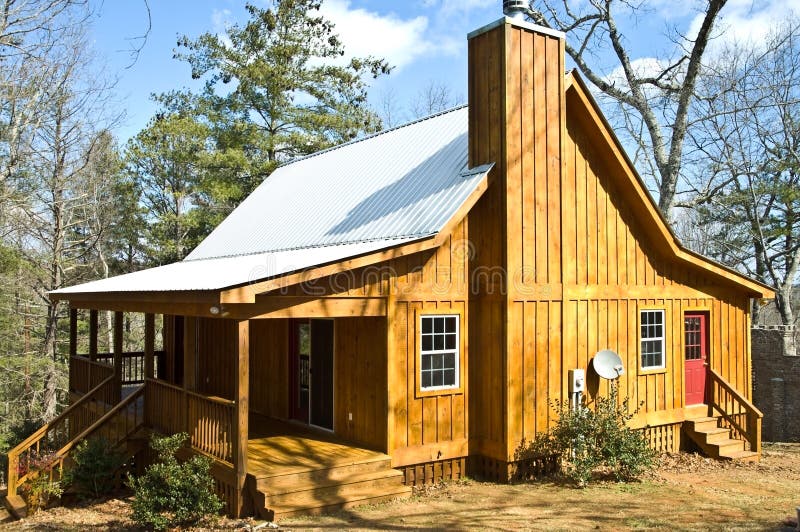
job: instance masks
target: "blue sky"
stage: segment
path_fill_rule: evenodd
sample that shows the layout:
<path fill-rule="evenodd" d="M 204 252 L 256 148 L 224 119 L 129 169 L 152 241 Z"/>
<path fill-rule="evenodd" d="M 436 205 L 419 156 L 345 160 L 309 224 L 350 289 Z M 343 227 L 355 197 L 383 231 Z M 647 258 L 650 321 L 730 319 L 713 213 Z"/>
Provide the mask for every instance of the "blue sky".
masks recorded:
<path fill-rule="evenodd" d="M 466 36 L 468 32 L 501 17 L 501 0 L 324 0 L 324 14 L 334 22 L 351 56 L 373 55 L 386 58 L 396 68 L 391 75 L 372 82 L 369 98 L 376 107 L 387 92 L 392 92 L 401 106 L 407 105 L 421 87 L 431 82 L 449 85 L 453 93 L 466 99 Z M 208 31 L 223 32 L 226 24 L 247 20 L 243 2 L 227 0 L 150 0 L 152 28 L 136 61 L 131 65 L 130 48 L 142 44 L 137 38 L 147 30 L 147 12 L 141 0 L 105 0 L 99 6 L 93 21 L 92 36 L 97 55 L 110 74 L 118 77 L 117 97 L 126 110 L 126 118 L 115 130 L 122 143 L 144 127 L 156 108 L 149 99 L 150 94 L 186 87 L 197 90 L 201 83 L 191 80 L 188 65 L 172 58 L 177 35 L 185 34 L 192 38 Z M 699 23 L 697 8 L 700 0 L 652 0 L 648 11 L 636 19 L 622 20 L 634 58 L 645 68 L 653 55 L 668 51 L 670 44 L 663 34 L 672 27 L 689 32 Z M 790 11 L 800 14 L 800 0 L 730 0 L 724 11 L 724 35 L 719 41 L 735 36 L 757 38 Z M 597 60 L 609 75 L 613 65 L 600 50 Z M 575 0 L 579 5 L 587 0 Z"/>

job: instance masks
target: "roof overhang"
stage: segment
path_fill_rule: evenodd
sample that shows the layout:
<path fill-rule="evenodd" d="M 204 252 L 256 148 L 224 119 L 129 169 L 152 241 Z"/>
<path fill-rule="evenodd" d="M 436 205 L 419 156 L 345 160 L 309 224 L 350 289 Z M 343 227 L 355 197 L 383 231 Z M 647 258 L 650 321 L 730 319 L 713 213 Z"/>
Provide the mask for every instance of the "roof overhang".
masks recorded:
<path fill-rule="evenodd" d="M 462 176 L 475 179 L 475 186 L 437 233 L 338 245 L 199 260 L 190 260 L 52 291 L 48 296 L 54 301 L 67 300 L 75 308 L 136 311 L 203 316 L 220 316 L 209 311 L 212 306 L 232 305 L 226 317 L 254 316 L 277 311 L 272 305 L 267 310 L 254 308 L 243 310 L 237 306 L 256 303 L 256 296 L 270 291 L 390 260 L 441 246 L 488 188 L 488 175 L 494 163 L 463 171 Z M 286 304 L 297 302 L 285 299 Z"/>

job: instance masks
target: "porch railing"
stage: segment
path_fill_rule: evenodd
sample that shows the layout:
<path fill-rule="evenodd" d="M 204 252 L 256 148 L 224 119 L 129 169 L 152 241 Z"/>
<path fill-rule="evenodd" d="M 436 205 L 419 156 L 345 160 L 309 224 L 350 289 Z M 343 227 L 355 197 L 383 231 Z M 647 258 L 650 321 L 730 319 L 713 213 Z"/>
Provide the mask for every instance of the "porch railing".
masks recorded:
<path fill-rule="evenodd" d="M 8 453 L 8 495 L 17 495 L 17 488 L 44 466 L 52 472 L 54 464 L 60 470 L 63 459 L 59 454 L 60 450 L 77 436 L 96 423 L 115 407 L 112 400 L 113 386 L 113 376 L 108 377 L 66 409 L 61 415 L 32 434 Z"/>
<path fill-rule="evenodd" d="M 145 381 L 145 355 L 143 351 L 135 351 L 133 352 L 124 352 L 121 357 L 122 361 L 122 369 L 121 373 L 122 381 L 122 385 L 128 385 L 143 384 Z M 165 360 L 165 351 L 154 351 L 154 372 L 157 377 L 159 374 L 159 368 L 162 368 Z M 99 362 L 107 364 L 113 367 L 114 361 L 114 353 L 98 353 L 94 358 Z"/>
<path fill-rule="evenodd" d="M 750 451 L 760 452 L 762 423 L 763 414 L 751 403 L 728 383 L 715 371 L 709 367 L 707 372 L 709 383 L 709 396 L 712 408 L 721 415 L 723 427 L 730 429 L 738 439 L 746 440 Z"/>
<path fill-rule="evenodd" d="M 70 392 L 84 394 L 93 389 L 101 382 L 109 377 L 113 376 L 114 371 L 113 366 L 92 360 L 86 356 L 80 355 L 70 357 L 69 362 L 69 386 Z"/>
<path fill-rule="evenodd" d="M 70 391 L 82 394 L 92 389 L 103 380 L 114 373 L 114 353 L 99 353 L 90 358 L 88 355 L 78 355 L 70 357 L 69 364 L 69 370 Z M 122 354 L 121 385 L 132 385 L 143 384 L 145 380 L 145 356 L 143 351 L 136 352 L 126 352 Z M 165 351 L 155 351 L 154 356 L 154 375 L 159 376 L 159 368 L 164 368 L 165 356 Z"/>
<path fill-rule="evenodd" d="M 197 394 L 157 379 L 148 379 L 145 386 L 146 424 L 154 429 L 167 434 L 186 432 L 190 435 L 191 447 L 230 465 L 233 461 L 233 438 L 235 407 L 235 401 Z"/>

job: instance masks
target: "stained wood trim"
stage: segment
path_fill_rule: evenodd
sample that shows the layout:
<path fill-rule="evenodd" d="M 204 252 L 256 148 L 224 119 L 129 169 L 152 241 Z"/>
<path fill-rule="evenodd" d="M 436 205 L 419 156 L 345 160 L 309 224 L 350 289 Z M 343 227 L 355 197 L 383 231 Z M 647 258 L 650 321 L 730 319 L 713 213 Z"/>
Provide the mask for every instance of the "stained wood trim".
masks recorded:
<path fill-rule="evenodd" d="M 196 335 L 198 318 L 190 317 L 184 317 L 183 322 L 184 328 L 183 343 L 184 341 L 183 352 L 183 388 L 188 391 L 195 391 L 197 388 L 197 350 Z"/>
<path fill-rule="evenodd" d="M 218 303 L 183 303 L 178 301 L 174 301 L 170 303 L 144 300 L 134 301 L 121 300 L 117 301 L 111 299 L 103 300 L 71 299 L 70 304 L 71 308 L 84 309 L 134 312 L 187 316 L 215 317 L 210 311 L 211 306 L 218 305 Z"/>
<path fill-rule="evenodd" d="M 575 97 L 576 103 L 582 104 L 583 110 L 590 121 L 596 128 L 597 132 L 607 144 L 608 150 L 619 165 L 627 179 L 629 188 L 635 196 L 635 201 L 629 202 L 635 210 L 642 211 L 651 222 L 652 229 L 649 233 L 671 252 L 674 257 L 685 263 L 702 269 L 746 289 L 755 297 L 774 298 L 774 290 L 763 284 L 748 278 L 733 270 L 713 262 L 709 259 L 684 248 L 672 232 L 646 188 L 643 182 L 625 153 L 619 141 L 591 95 L 582 79 L 576 72 L 567 73 L 567 88 Z"/>
<path fill-rule="evenodd" d="M 488 188 L 488 179 L 489 173 L 496 163 L 488 163 L 484 174 L 476 187 L 459 208 L 444 225 L 442 229 L 436 236 L 434 241 L 436 247 L 443 245 L 452 234 L 453 231 L 466 216 L 473 207 L 486 191 Z"/>
<path fill-rule="evenodd" d="M 151 313 L 145 313 L 144 364 L 145 379 L 154 379 L 154 357 L 155 335 L 155 315 Z"/>
<path fill-rule="evenodd" d="M 69 356 L 73 357 L 77 355 L 77 335 L 78 309 L 71 308 L 69 312 Z"/>
<path fill-rule="evenodd" d="M 396 424 L 395 405 L 402 394 L 398 391 L 404 388 L 406 376 L 403 372 L 397 371 L 396 364 L 398 353 L 396 328 L 398 307 L 391 287 L 387 302 L 386 353 L 387 399 L 386 452 L 392 454 L 396 441 Z"/>
<path fill-rule="evenodd" d="M 633 429 L 657 426 L 683 422 L 686 418 L 685 409 L 683 408 L 646 412 L 641 412 L 634 415 L 628 423 L 628 426 Z"/>
<path fill-rule="evenodd" d="M 468 331 L 463 310 L 458 308 L 438 309 L 427 308 L 423 307 L 414 310 L 415 329 L 416 333 L 413 340 L 414 350 L 414 361 L 413 366 L 414 370 L 415 398 L 440 397 L 463 394 L 467 386 L 465 382 L 466 378 L 465 368 L 466 334 L 463 332 Z M 459 351 L 458 355 L 459 373 L 459 387 L 452 388 L 422 391 L 420 379 L 421 333 L 421 316 L 446 316 L 456 315 L 459 317 L 458 330 Z"/>
<path fill-rule="evenodd" d="M 235 385 L 236 401 L 233 455 L 233 462 L 236 475 L 236 483 L 234 491 L 235 498 L 234 509 L 237 516 L 242 516 L 244 509 L 245 483 L 247 472 L 247 446 L 249 431 L 248 423 L 249 411 L 249 337 L 250 329 L 248 320 L 240 320 L 237 326 L 237 371 L 235 371 Z"/>
<path fill-rule="evenodd" d="M 121 397 L 122 375 L 122 362 L 123 340 L 123 328 L 124 312 L 115 312 L 113 324 L 113 352 L 114 374 L 114 381 L 113 396 L 115 401 L 119 401 Z"/>
<path fill-rule="evenodd" d="M 267 296 L 259 300 L 254 306 L 246 306 L 243 313 L 254 319 L 280 318 L 319 317 L 325 318 L 369 316 L 386 316 L 387 310 L 386 298 L 382 297 L 352 298 L 337 298 L 329 297 L 325 298 L 311 297 L 277 296 Z M 223 306 L 223 314 L 227 316 L 225 310 Z M 235 310 L 232 314 L 238 314 Z"/>
<path fill-rule="evenodd" d="M 321 266 L 304 271 L 275 278 L 239 287 L 219 291 L 219 300 L 221 304 L 232 303 L 254 303 L 257 295 L 304 282 L 309 282 L 320 278 L 386 261 L 403 256 L 438 247 L 435 236 L 431 236 L 422 240 L 381 251 L 327 265 Z"/>
<path fill-rule="evenodd" d="M 89 314 L 89 359 L 95 362 L 98 351 L 98 310 L 92 309 Z"/>
<path fill-rule="evenodd" d="M 469 455 L 469 440 L 465 438 L 455 440 L 436 442 L 436 443 L 399 448 L 391 451 L 392 465 L 393 468 L 433 461 L 457 458 Z"/>
<path fill-rule="evenodd" d="M 210 305 L 219 303 L 218 290 L 198 290 L 196 291 L 152 291 L 130 292 L 86 292 L 64 293 L 51 293 L 47 295 L 53 301 L 60 301 L 65 300 L 70 301 L 71 306 L 79 308 L 91 308 L 76 306 L 72 301 L 93 302 L 108 302 L 115 303 L 119 302 L 160 303 L 167 309 L 172 305 L 180 305 L 194 303 L 201 303 Z M 166 311 L 164 313 L 176 313 Z"/>

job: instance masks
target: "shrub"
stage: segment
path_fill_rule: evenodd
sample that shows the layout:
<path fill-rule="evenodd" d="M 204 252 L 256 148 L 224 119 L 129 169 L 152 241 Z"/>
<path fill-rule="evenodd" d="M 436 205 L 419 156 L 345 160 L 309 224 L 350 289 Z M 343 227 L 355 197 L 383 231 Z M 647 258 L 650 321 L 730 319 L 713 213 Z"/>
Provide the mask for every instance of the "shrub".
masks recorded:
<path fill-rule="evenodd" d="M 72 457 L 74 463 L 64 476 L 63 483 L 74 488 L 81 498 L 98 498 L 112 490 L 114 486 L 115 473 L 125 462 L 124 457 L 112 447 L 106 438 L 96 438 L 89 440 L 85 440 L 78 444 Z"/>
<path fill-rule="evenodd" d="M 51 453 L 38 454 L 34 452 L 29 452 L 26 460 L 20 462 L 18 469 L 18 475 L 29 474 L 28 480 L 20 486 L 20 493 L 26 503 L 29 513 L 35 513 L 40 509 L 46 507 L 52 498 L 60 497 L 63 492 L 61 484 L 57 479 L 57 473 L 54 469 L 56 462 L 55 455 Z"/>
<path fill-rule="evenodd" d="M 539 434 L 530 444 L 523 441 L 516 453 L 517 460 L 528 460 L 558 455 L 563 474 L 580 486 L 584 486 L 590 482 L 594 471 L 599 467 L 606 466 L 617 481 L 631 481 L 639 477 L 654 465 L 655 453 L 649 446 L 643 432 L 630 429 L 627 424 L 636 412 L 630 414 L 628 398 L 619 403 L 616 388 L 612 386 L 611 395 L 597 399 L 594 410 L 583 405 L 573 409 L 567 402 L 557 401 L 553 405 L 559 414 L 559 419 L 548 432 Z"/>
<path fill-rule="evenodd" d="M 177 452 L 189 437 L 185 432 L 167 437 L 160 438 L 155 436 L 151 439 L 150 446 L 158 455 L 157 462 L 149 466 L 141 477 L 137 478 L 129 475 L 128 482 L 134 493 L 134 499 L 132 503 L 133 518 L 139 525 L 160 530 L 181 525 L 192 524 L 220 512 L 223 504 L 213 492 L 213 479 L 210 474 L 211 460 L 205 457 L 195 456 L 183 463 L 179 463 L 176 457 Z"/>

